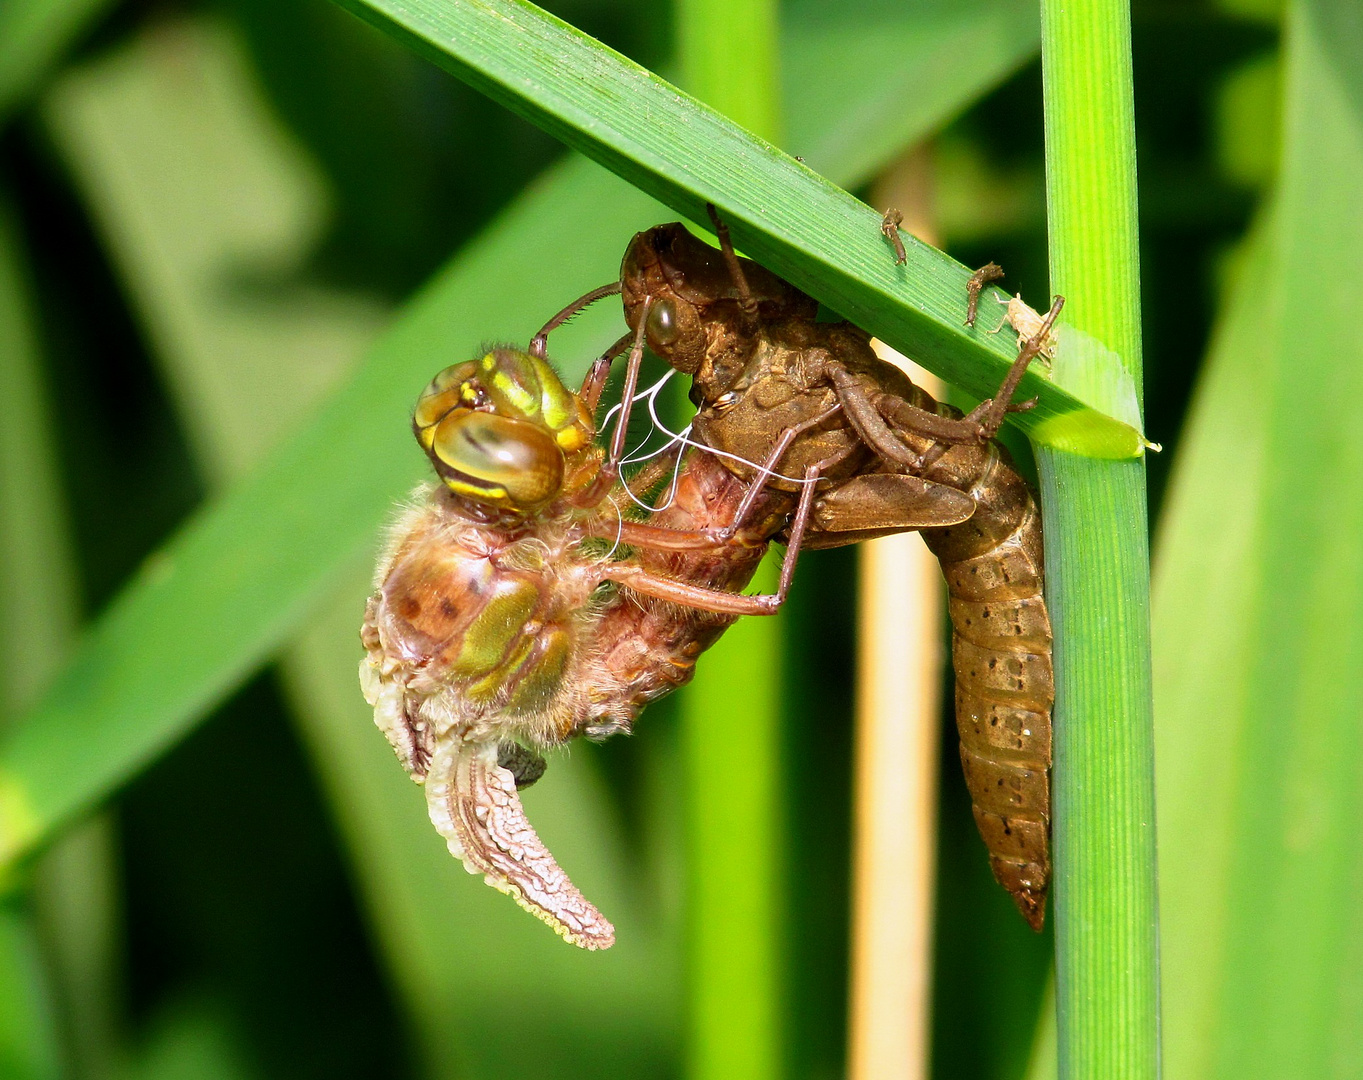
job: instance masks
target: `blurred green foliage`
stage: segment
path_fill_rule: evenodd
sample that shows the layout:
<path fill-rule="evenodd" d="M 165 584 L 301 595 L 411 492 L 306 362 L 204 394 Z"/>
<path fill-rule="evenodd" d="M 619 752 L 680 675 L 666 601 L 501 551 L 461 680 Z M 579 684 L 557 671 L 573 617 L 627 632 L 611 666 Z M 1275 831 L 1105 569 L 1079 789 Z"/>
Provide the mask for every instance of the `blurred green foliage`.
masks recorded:
<path fill-rule="evenodd" d="M 292 599 L 219 597 L 157 646 L 179 662 L 148 674 L 144 690 L 175 689 L 156 737 L 116 769 L 96 742 L 68 751 L 108 773 L 61 812 L 84 811 L 111 787 L 115 840 L 87 842 L 75 858 L 84 906 L 46 880 L 6 902 L 0 977 L 0 1066 L 16 1077 L 112 1075 L 90 1032 L 109 1024 L 123 1075 L 153 1077 L 678 1076 L 682 1069 L 683 847 L 674 707 L 653 707 L 635 740 L 574 750 L 526 800 L 549 843 L 624 929 L 617 957 L 577 955 L 448 860 L 360 701 L 353 674 L 366 541 L 421 465 L 403 430 L 409 399 L 429 372 L 490 336 L 521 340 L 566 299 L 610 276 L 630 231 L 671 214 L 560 150 L 552 140 L 323 0 L 174 0 L 150 4 L 7 0 L 0 12 L 0 192 L 15 212 L 0 255 L 0 521 L 58 525 L 41 540 L 4 530 L 5 702 L 28 702 L 66 645 L 40 625 L 67 602 L 93 618 L 204 499 L 249 510 L 259 460 L 349 467 L 304 491 L 275 474 L 304 525 L 257 522 L 247 540 L 307 539 L 272 581 Z M 1361 1061 L 1350 980 L 1363 936 L 1349 915 L 1357 650 L 1333 631 L 1354 619 L 1357 433 L 1346 408 L 1321 409 L 1322 386 L 1342 402 L 1359 360 L 1350 293 L 1359 239 L 1336 225 L 1357 209 L 1360 50 L 1347 4 L 1297 3 L 1288 65 L 1279 59 L 1277 4 L 1134 2 L 1148 434 L 1166 447 L 1150 464 L 1154 513 L 1174 461 L 1180 486 L 1162 527 L 1156 625 L 1169 1076 L 1352 1076 Z M 844 185 L 865 185 L 905 144 L 933 134 L 944 245 L 965 264 L 1001 261 L 1024 296 L 1046 295 L 1039 73 L 1012 3 L 843 5 L 794 0 L 782 9 L 786 147 Z M 803 560 L 784 641 L 786 1071 L 794 1078 L 840 1076 L 845 1004 L 853 554 L 831 551 Z M 990 879 L 948 738 L 942 766 L 933 1075 L 1011 1080 L 1028 1064 L 1051 943 L 1028 932 Z M 575 0 L 554 12 L 649 67 L 670 69 L 673 12 L 617 0 Z M 610 326 L 584 319 L 555 347 L 581 365 Z M 1286 188 L 1248 256 L 1241 246 L 1251 215 L 1282 175 Z M 50 419 L 11 389 L 20 354 L 30 357 Z M 206 588 L 225 574 L 202 531 L 191 533 Z M 199 614 L 201 639 L 238 650 L 225 665 L 180 633 Z M 1201 387 L 1185 456 L 1180 430 L 1197 380 Z M 1209 372 L 1198 376 L 1215 319 L 1221 319 Z M 403 321 L 359 360 L 395 310 Z M 77 685 L 69 739 L 83 743 Z M 112 656 L 147 645 L 111 636 Z"/>

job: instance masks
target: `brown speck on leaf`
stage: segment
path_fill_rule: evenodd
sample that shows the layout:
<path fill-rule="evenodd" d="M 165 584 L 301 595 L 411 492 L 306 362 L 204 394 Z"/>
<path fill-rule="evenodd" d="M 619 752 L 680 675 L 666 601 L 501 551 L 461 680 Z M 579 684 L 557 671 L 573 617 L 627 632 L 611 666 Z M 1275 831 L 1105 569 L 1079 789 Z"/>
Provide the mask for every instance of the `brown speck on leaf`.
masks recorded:
<path fill-rule="evenodd" d="M 899 234 L 899 229 L 902 224 L 903 218 L 902 212 L 895 208 L 890 208 L 885 211 L 881 225 L 881 232 L 889 240 L 893 247 L 896 255 L 896 263 L 902 265 L 906 263 L 907 255 L 903 242 Z"/>

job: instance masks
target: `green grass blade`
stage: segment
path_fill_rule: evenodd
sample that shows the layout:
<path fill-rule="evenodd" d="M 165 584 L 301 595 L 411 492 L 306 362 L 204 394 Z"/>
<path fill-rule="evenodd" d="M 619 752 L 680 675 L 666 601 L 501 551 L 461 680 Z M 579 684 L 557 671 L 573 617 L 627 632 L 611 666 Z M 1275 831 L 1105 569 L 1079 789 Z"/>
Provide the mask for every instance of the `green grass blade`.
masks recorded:
<path fill-rule="evenodd" d="M 213 999 L 182 998 L 150 1019 L 148 1033 L 119 1076 L 128 1080 L 258 1080 L 259 1072 L 252 1064 L 238 1025 L 228 1009 Z"/>
<path fill-rule="evenodd" d="M 29 705 L 58 666 L 75 622 L 75 582 L 60 507 L 60 485 L 40 372 L 40 357 L 22 251 L 6 193 L 0 195 L 0 626 L 9 644 L 9 659 L 0 686 L 0 725 L 11 724 L 23 706 Z M 52 1013 L 53 981 L 41 962 L 28 898 L 14 892 L 0 898 L 0 1075 L 36 1080 L 58 1076 L 57 1038 Z"/>
<path fill-rule="evenodd" d="M 1353 3 L 1317 1 L 1290 5 L 1285 42 L 1283 151 L 1278 194 L 1257 256 L 1250 261 L 1195 417 L 1196 453 L 1183 465 L 1160 547 L 1159 656 L 1161 815 L 1171 845 L 1162 851 L 1162 905 L 1170 946 L 1169 1066 L 1173 1077 L 1348 1076 L 1363 1055 L 1363 924 L 1356 900 L 1363 869 L 1355 832 L 1363 804 L 1363 744 L 1358 723 L 1363 646 L 1357 615 L 1363 596 L 1363 418 L 1351 404 L 1363 388 L 1363 349 L 1351 324 L 1357 304 L 1351 285 L 1363 268 L 1363 77 L 1363 26 Z"/>
<path fill-rule="evenodd" d="M 0 691 L 0 723 L 12 723 L 24 707 L 31 706 L 59 668 L 74 642 L 79 604 L 75 566 L 58 466 L 57 435 L 43 380 L 22 248 L 7 202 L 0 200 L 0 624 L 10 645 L 10 660 Z M 71 831 L 38 863 L 29 881 L 30 929 L 21 931 L 20 922 L 29 915 L 15 902 L 6 910 L 11 946 L 19 948 L 20 937 L 34 932 L 43 945 L 44 985 L 36 981 L 37 971 L 18 963 L 0 966 L 6 977 L 30 981 L 27 991 L 16 984 L 4 992 L 13 1006 L 23 993 L 50 995 L 64 1045 L 63 1063 L 76 1076 L 106 1076 L 117 1049 L 115 993 L 116 965 L 115 893 L 111 821 L 97 816 Z M 5 1029 L 27 1040 L 52 1038 L 55 1033 L 42 1023 L 26 1022 Z M 42 1060 L 56 1056 L 56 1050 L 35 1050 L 27 1056 Z M 28 1011 L 46 1014 L 47 1002 L 35 1000 Z"/>
<path fill-rule="evenodd" d="M 0 126 L 4 125 L 13 111 L 29 96 L 75 38 L 93 23 L 110 4 L 110 0 L 7 0 L 0 8 Z"/>
<path fill-rule="evenodd" d="M 61 1074 L 57 1037 L 49 1000 L 46 974 L 43 969 L 30 913 L 18 897 L 10 895 L 0 900 L 0 1075 L 17 1080 L 56 1080 Z"/>
<path fill-rule="evenodd" d="M 1047 594 L 1055 636 L 1056 691 L 1053 831 L 1057 1053 L 1061 1078 L 1154 1078 L 1159 1074 L 1158 971 L 1148 553 L 1144 462 L 1098 462 L 1045 446 L 1037 448 L 1046 530 Z M 1122 358 L 1137 388 L 1141 378 L 1135 155 L 1129 16 L 1127 0 L 1046 0 L 1043 4 L 1043 63 L 1051 282 L 1053 291 L 1067 297 L 1065 319 Z"/>
<path fill-rule="evenodd" d="M 117 838 L 113 816 L 102 812 L 69 829 L 38 862 L 32 876 L 33 909 L 56 1004 L 63 1059 L 71 1076 L 97 1079 L 114 1075 L 122 1052 L 122 1000 L 120 989 L 122 936 Z"/>
<path fill-rule="evenodd" d="M 1156 1076 L 1158 1054 L 1152 705 L 1150 697 L 1148 586 L 1144 475 L 1142 465 L 1099 463 L 1040 448 L 1038 462 L 1046 525 L 1047 596 L 1054 630 L 1057 692 L 1053 819 L 1058 1052 L 1061 1077 Z"/>
<path fill-rule="evenodd" d="M 748 619 L 736 625 L 705 659 L 682 701 L 688 844 L 687 943 L 690 986 L 686 1074 L 696 1080 L 723 1080 L 736 1075 L 766 1080 L 786 1075 L 783 1048 L 786 998 L 784 880 L 786 840 L 784 825 L 781 714 L 782 628 L 771 621 Z M 771 592 L 776 584 L 776 568 L 769 558 L 755 582 L 758 587 Z"/>
<path fill-rule="evenodd" d="M 706 658 L 680 702 L 688 840 L 687 942 L 689 992 L 686 1049 L 686 1074 L 694 1080 L 723 1080 L 734 1075 L 769 1080 L 783 1076 L 783 1008 L 787 995 L 782 945 L 785 853 L 780 692 L 783 618 L 744 620 Z M 683 81 L 697 97 L 774 142 L 778 137 L 777 9 L 773 0 L 683 0 L 678 9 L 678 38 Z M 771 591 L 776 584 L 775 563 L 769 557 L 754 582 L 760 591 Z M 740 784 L 726 762 L 743 762 Z"/>
<path fill-rule="evenodd" d="M 164 371 L 191 446 L 208 477 L 219 482 L 238 476 L 297 425 L 298 418 L 342 383 L 389 316 L 371 296 L 310 285 L 299 273 L 309 252 L 320 243 L 329 220 L 324 180 L 279 125 L 257 88 L 242 49 L 225 23 L 187 22 L 155 25 L 129 44 L 70 72 L 55 87 L 44 108 L 53 134 L 113 257 Z"/>
<path fill-rule="evenodd" d="M 705 201 L 715 202 L 732 225 L 737 245 L 834 309 L 968 392 L 984 397 L 995 391 L 1015 350 L 1005 336 L 963 327 L 964 290 L 969 271 L 929 245 L 910 241 L 907 265 L 897 266 L 880 232 L 878 215 L 839 187 L 589 37 L 520 0 L 341 0 L 343 5 L 694 221 L 706 222 Z M 1017 418 L 1035 440 L 1088 455 L 1130 459 L 1142 453 L 1133 383 L 1114 357 L 1095 349 L 1078 364 L 1061 363 L 1048 375 L 1035 368 L 1022 384 L 1020 396 L 1039 396 L 1038 408 Z"/>
<path fill-rule="evenodd" d="M 940 128 L 943 123 L 1034 56 L 1040 45 L 1040 28 L 1035 0 L 916 0 L 914 4 L 893 3 L 832 4 L 824 0 L 799 0 L 782 6 L 783 137 L 778 142 L 814 170 L 850 190 L 866 182 L 899 151 Z M 756 132 L 762 131 L 704 94 L 698 96 Z M 845 108 L 848 101 L 857 101 L 856 109 Z"/>
<path fill-rule="evenodd" d="M 1241 258 L 1228 309 L 1213 341 L 1181 443 L 1157 537 L 1153 603 L 1155 698 L 1160 722 L 1157 731 L 1158 815 L 1162 829 L 1160 860 L 1166 1063 L 1170 1078 L 1212 1077 L 1222 997 L 1228 989 L 1226 973 L 1227 922 L 1235 900 L 1232 865 L 1242 826 L 1235 819 L 1238 762 L 1254 749 L 1244 742 L 1252 670 L 1260 661 L 1253 617 L 1265 588 L 1265 460 L 1271 400 L 1264 383 L 1272 367 L 1272 341 L 1263 331 L 1265 314 L 1280 311 L 1281 276 L 1271 267 L 1269 239 L 1275 230 L 1261 222 Z"/>
<path fill-rule="evenodd" d="M 742 0 L 732 3 L 716 0 L 679 0 L 677 15 L 678 54 L 683 80 L 694 97 L 771 143 L 779 143 L 782 120 L 778 9 L 772 0 Z"/>
<path fill-rule="evenodd" d="M 76 564 L 67 522 L 57 452 L 57 432 L 45 390 L 23 252 L 7 200 L 0 198 L 0 626 L 10 644 L 10 662 L 0 686 L 0 724 L 9 724 L 36 701 L 68 655 L 75 638 L 79 605 Z M 29 882 L 33 927 L 45 947 L 46 976 L 66 1045 L 63 1059 L 76 1076 L 106 1075 L 116 1050 L 114 883 L 111 822 L 99 816 L 74 829 L 38 865 Z M 19 1027 L 30 1038 L 50 1037 L 53 1033 L 38 1023 Z M 15 906 L 7 914 L 14 935 L 24 914 Z M 26 977 L 22 965 L 3 968 L 16 979 Z"/>
<path fill-rule="evenodd" d="M 1055 1080 L 1059 1073 L 1058 1065 L 1054 982 L 1053 977 L 1046 983 L 1041 1010 L 1031 1049 L 1031 1054 L 1024 1074 L 1025 1080 Z"/>
<path fill-rule="evenodd" d="M 77 613 L 76 571 L 63 512 L 59 467 L 41 371 L 41 361 L 18 235 L 7 199 L 0 192 L 0 588 L 0 626 L 16 651 L 0 679 L 0 722 L 8 723 L 33 703 L 56 672 L 75 633 Z"/>

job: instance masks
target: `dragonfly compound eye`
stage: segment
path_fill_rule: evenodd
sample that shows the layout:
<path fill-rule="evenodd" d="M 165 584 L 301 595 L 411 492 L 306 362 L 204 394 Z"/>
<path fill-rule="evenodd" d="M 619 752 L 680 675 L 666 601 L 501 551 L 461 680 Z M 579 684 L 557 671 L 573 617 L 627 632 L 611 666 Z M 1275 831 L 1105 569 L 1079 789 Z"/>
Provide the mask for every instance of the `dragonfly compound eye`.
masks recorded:
<path fill-rule="evenodd" d="M 447 415 L 434 427 L 428 452 L 441 479 L 450 490 L 477 501 L 515 510 L 529 510 L 554 498 L 563 491 L 564 455 L 550 434 L 533 423 L 484 412 L 457 410 Z"/>
<path fill-rule="evenodd" d="M 429 449 L 434 426 L 454 409 L 475 407 L 479 402 L 481 393 L 470 380 L 476 375 L 477 367 L 470 361 L 445 368 L 437 374 L 418 399 L 413 416 L 414 428 L 424 448 Z"/>
<path fill-rule="evenodd" d="M 678 335 L 677 314 L 675 306 L 669 298 L 664 297 L 655 301 L 651 306 L 648 314 L 646 331 L 650 342 L 660 346 L 666 346 L 674 343 Z"/>
<path fill-rule="evenodd" d="M 546 430 L 559 448 L 570 454 L 590 445 L 594 432 L 591 415 L 573 393 L 565 387 L 554 369 L 545 361 L 522 350 L 499 347 L 490 351 L 478 361 L 480 385 L 485 389 L 487 407 L 502 416 L 534 422 L 540 430 Z"/>

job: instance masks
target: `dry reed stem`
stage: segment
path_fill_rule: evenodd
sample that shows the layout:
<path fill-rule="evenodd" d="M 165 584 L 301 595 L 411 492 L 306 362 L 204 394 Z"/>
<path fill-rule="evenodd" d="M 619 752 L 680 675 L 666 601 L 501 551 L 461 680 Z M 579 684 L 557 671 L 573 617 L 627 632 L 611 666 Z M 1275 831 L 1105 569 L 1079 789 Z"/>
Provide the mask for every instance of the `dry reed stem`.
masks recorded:
<path fill-rule="evenodd" d="M 848 1063 L 848 1080 L 924 1080 L 928 1074 L 935 847 L 943 646 L 944 585 L 937 563 L 916 533 L 878 539 L 860 546 L 859 579 L 852 919 Z M 878 209 L 893 206 L 904 212 L 904 228 L 931 243 L 931 175 L 929 149 L 919 148 L 906 155 L 877 186 L 872 196 Z M 877 340 L 876 351 L 936 397 L 944 392 L 943 382 Z"/>

